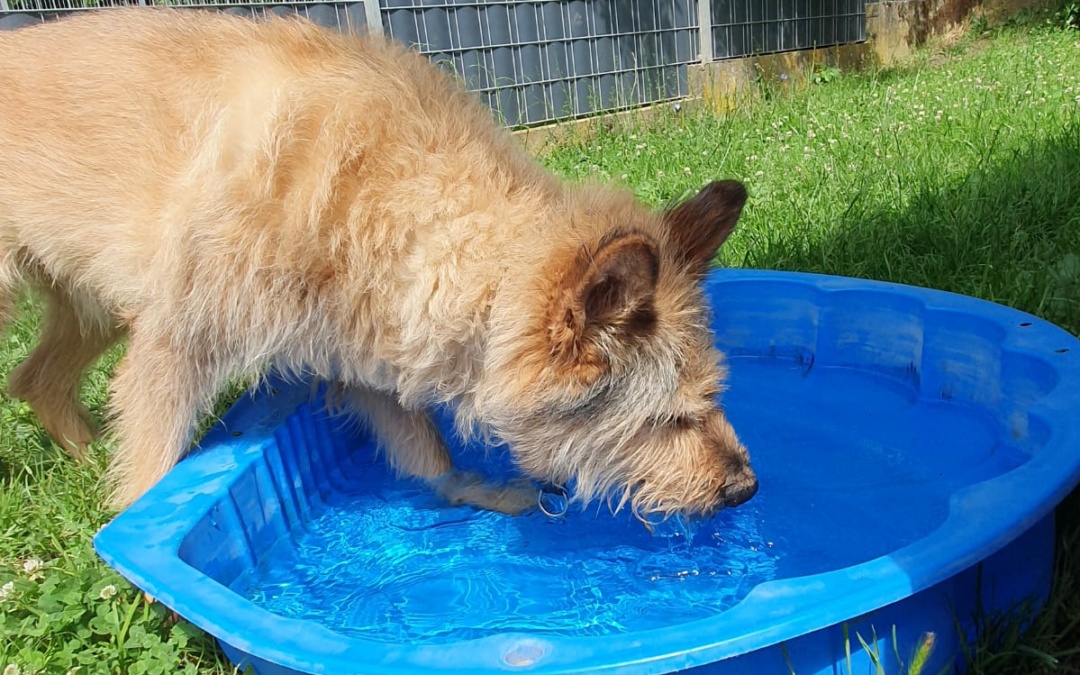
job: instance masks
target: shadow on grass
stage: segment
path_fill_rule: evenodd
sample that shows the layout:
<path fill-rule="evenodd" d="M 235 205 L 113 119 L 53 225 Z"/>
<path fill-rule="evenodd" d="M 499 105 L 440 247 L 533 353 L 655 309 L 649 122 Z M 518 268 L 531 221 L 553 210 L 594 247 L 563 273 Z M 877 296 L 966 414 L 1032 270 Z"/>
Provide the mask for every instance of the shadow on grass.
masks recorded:
<path fill-rule="evenodd" d="M 897 194 L 907 196 L 904 207 L 867 213 L 856 186 L 852 189 L 851 206 L 837 222 L 775 236 L 764 233 L 763 245 L 752 247 L 740 265 L 745 267 L 805 271 L 884 280 L 934 288 L 976 296 L 1035 314 L 1080 335 L 1080 127 L 1069 127 L 1041 145 L 988 164 L 957 185 L 897 185 Z"/>

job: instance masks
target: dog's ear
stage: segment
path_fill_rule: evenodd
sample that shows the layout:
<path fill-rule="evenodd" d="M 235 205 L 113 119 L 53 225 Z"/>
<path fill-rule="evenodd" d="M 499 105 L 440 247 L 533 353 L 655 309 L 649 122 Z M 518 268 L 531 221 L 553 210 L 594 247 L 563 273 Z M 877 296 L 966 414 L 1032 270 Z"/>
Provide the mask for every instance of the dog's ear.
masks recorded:
<path fill-rule="evenodd" d="M 659 272 L 658 244 L 650 237 L 641 233 L 615 233 L 605 238 L 595 248 L 587 247 L 578 252 L 565 278 L 550 315 L 549 330 L 552 354 L 563 358 L 576 365 L 598 365 L 604 359 L 594 338 L 602 334 L 613 334 L 621 337 L 650 330 L 655 321 L 654 298 Z"/>
<path fill-rule="evenodd" d="M 677 260 L 694 275 L 704 274 L 720 247 L 733 231 L 747 199 L 747 191 L 741 182 L 730 180 L 712 182 L 701 190 L 697 195 L 666 211 L 663 215 Z"/>

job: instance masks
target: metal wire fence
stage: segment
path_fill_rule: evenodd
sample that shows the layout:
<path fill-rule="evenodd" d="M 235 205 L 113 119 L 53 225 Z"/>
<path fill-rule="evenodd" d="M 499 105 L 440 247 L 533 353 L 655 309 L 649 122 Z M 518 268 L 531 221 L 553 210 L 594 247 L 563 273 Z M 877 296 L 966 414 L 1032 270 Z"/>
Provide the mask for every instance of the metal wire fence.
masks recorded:
<path fill-rule="evenodd" d="M 865 40 L 865 0 L 757 0 L 751 3 L 744 0 L 712 0 L 712 32 L 715 57 L 721 58 L 807 49 L 822 46 L 852 43 Z"/>
<path fill-rule="evenodd" d="M 440 65 L 454 70 L 509 126 L 532 125 L 687 97 L 689 66 L 715 60 L 865 41 L 865 0 L 362 0 L 356 1 L 280 0 L 0 0 L 0 28 L 14 28 L 81 9 L 130 4 L 160 4 L 213 8 L 237 14 L 299 13 L 322 25 L 356 33 L 374 29 L 412 46 Z"/>
<path fill-rule="evenodd" d="M 133 5 L 164 5 L 223 10 L 228 13 L 243 15 L 258 15 L 268 12 L 281 15 L 301 14 L 324 26 L 361 33 L 367 23 L 366 16 L 367 7 L 363 1 L 290 0 L 286 3 L 279 0 L 249 0 L 0 0 L 0 29 L 12 29 L 52 19 L 74 11 Z"/>
<path fill-rule="evenodd" d="M 678 97 L 685 94 L 686 66 L 697 58 L 693 0 L 581 0 L 538 2 L 515 0 L 500 2 L 431 2 L 427 0 L 385 0 L 386 31 L 395 38 L 415 45 L 438 61 L 449 61 L 472 88 L 480 92 L 508 123 L 525 123 L 580 116 L 593 112 Z"/>

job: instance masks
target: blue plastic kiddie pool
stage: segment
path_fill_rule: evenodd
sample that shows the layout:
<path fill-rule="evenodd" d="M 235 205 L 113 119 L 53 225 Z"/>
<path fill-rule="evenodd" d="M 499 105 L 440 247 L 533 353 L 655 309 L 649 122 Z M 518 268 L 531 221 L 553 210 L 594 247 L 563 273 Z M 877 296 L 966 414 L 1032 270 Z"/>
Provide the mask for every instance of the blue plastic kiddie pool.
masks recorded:
<path fill-rule="evenodd" d="M 871 281 L 792 273 L 719 270 L 706 279 L 718 344 L 729 355 L 730 381 L 722 403 L 750 453 L 761 488 L 751 501 L 703 523 L 667 523 L 652 534 L 629 516 L 594 507 L 553 518 L 539 512 L 516 518 L 441 503 L 421 486 L 389 476 L 364 433 L 324 414 L 310 384 L 275 382 L 238 402 L 193 454 L 96 536 L 98 553 L 133 583 L 217 638 L 231 659 L 263 675 L 297 673 L 396 675 L 443 673 L 824 673 L 938 671 L 956 660 L 972 634 L 974 612 L 1008 611 L 1047 595 L 1053 563 L 1053 509 L 1080 478 L 1080 345 L 1073 336 L 1039 319 L 1001 306 L 953 294 Z M 503 450 L 453 446 L 462 463 L 498 475 L 512 473 Z"/>

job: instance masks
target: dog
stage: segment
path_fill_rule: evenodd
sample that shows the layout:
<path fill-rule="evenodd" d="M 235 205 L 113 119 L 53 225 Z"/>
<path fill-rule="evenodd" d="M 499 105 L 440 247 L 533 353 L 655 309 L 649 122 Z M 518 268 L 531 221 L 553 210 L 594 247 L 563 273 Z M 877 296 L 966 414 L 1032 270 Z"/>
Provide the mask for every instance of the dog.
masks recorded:
<path fill-rule="evenodd" d="M 337 383 L 344 407 L 370 427 L 387 462 L 402 476 L 420 479 L 449 501 L 514 514 L 536 505 L 536 492 L 527 482 L 574 486 L 573 499 L 584 505 L 597 499 L 638 514 L 706 514 L 750 500 L 758 486 L 746 451 L 718 404 L 726 378 L 725 360 L 714 343 L 700 282 L 739 218 L 748 195 L 740 182 L 717 179 L 683 202 L 658 210 L 644 207 L 623 187 L 562 181 L 542 167 L 468 90 L 420 55 L 388 39 L 345 35 L 297 18 L 250 19 L 194 9 L 120 8 L 91 11 L 0 35 L 0 317 L 9 321 L 25 284 L 44 296 L 46 314 L 39 344 L 9 376 L 8 393 L 29 403 L 48 435 L 79 459 L 98 432 L 78 397 L 81 373 L 110 346 L 126 338 L 126 350 L 110 382 L 107 425 L 115 445 L 108 471 L 111 505 L 123 509 L 142 495 L 187 453 L 198 421 L 230 379 L 274 370 Z M 504 485 L 485 483 L 455 468 L 426 409 L 451 405 L 459 431 L 505 442 L 526 480 Z"/>

